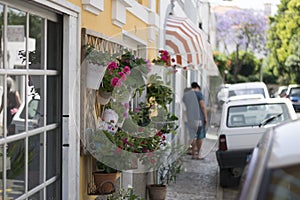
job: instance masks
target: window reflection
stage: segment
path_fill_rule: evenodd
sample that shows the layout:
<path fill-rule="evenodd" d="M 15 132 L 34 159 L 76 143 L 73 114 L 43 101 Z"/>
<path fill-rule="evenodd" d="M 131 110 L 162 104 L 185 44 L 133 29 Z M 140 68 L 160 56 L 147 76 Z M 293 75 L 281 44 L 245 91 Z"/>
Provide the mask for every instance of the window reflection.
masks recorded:
<path fill-rule="evenodd" d="M 23 56 L 22 55 L 22 50 L 24 53 L 26 46 L 26 40 L 25 42 L 26 34 L 26 13 L 22 11 L 12 8 L 8 8 L 7 19 L 8 26 L 7 27 L 7 42 L 8 40 L 7 48 L 8 52 L 7 53 L 7 60 L 8 60 L 7 64 L 7 68 L 11 69 L 16 68 L 24 68 L 25 64 L 25 60 Z"/>
<path fill-rule="evenodd" d="M 24 140 L 20 140 L 8 144 L 7 151 L 7 162 L 10 162 L 10 167 L 7 171 L 7 181 L 6 179 L 7 188 L 6 192 L 8 196 L 9 197 L 15 199 L 23 194 L 25 190 L 25 151 L 25 142 Z"/>
<path fill-rule="evenodd" d="M 31 51 L 29 51 L 29 68 L 32 69 L 42 69 L 43 64 L 42 61 L 44 60 L 41 56 L 45 54 L 42 52 L 43 34 L 44 36 L 43 27 L 43 22 L 42 18 L 34 15 L 30 15 L 29 18 L 29 41 L 32 42 L 32 46 L 33 44 Z"/>
<path fill-rule="evenodd" d="M 300 165 L 293 165 L 295 166 L 290 166 L 272 170 L 271 175 L 271 181 L 268 188 L 267 199 L 300 199 L 300 170 L 299 172 Z"/>

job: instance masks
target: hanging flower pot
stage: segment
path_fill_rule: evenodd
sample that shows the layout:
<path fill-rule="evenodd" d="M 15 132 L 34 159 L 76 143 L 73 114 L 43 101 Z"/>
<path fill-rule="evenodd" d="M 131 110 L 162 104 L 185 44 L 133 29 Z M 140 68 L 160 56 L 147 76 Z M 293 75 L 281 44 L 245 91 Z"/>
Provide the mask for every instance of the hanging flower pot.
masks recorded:
<path fill-rule="evenodd" d="M 102 105 L 106 105 L 110 100 L 112 96 L 112 92 L 108 92 L 104 90 L 102 90 L 101 87 L 98 91 L 97 100 L 97 102 L 101 104 Z"/>
<path fill-rule="evenodd" d="M 96 64 L 91 63 L 87 63 L 87 69 L 86 80 L 86 84 L 87 88 L 94 89 L 98 89 L 101 83 L 106 70 L 107 66 Z"/>

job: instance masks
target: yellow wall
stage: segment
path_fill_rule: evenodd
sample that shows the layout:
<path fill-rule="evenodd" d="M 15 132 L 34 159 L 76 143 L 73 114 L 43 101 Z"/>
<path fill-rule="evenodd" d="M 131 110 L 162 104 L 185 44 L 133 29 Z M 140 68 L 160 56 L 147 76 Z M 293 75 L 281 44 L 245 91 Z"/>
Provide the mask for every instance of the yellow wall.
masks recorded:
<path fill-rule="evenodd" d="M 135 35 L 144 41 L 148 44 L 147 49 L 148 47 L 148 58 L 150 61 L 157 56 L 157 42 L 149 42 L 148 37 L 148 25 L 141 20 L 136 17 L 131 13 L 127 11 L 126 20 L 126 25 L 121 28 L 117 26 L 112 23 L 112 1 L 104 0 L 104 12 L 100 12 L 98 16 L 84 10 L 83 11 L 82 4 L 82 0 L 67 0 L 81 8 L 81 27 L 89 29 L 113 38 L 121 39 L 122 33 L 122 28 L 131 34 Z M 80 200 L 92 200 L 96 198 L 95 196 L 91 196 L 87 195 L 87 183 L 88 185 L 87 174 L 89 169 L 87 169 L 88 157 L 86 156 L 80 156 Z M 146 7 L 148 7 L 148 0 L 140 0 L 139 2 Z"/>
<path fill-rule="evenodd" d="M 138 0 L 139 3 L 146 7 L 148 7 L 149 3 L 148 0 Z"/>

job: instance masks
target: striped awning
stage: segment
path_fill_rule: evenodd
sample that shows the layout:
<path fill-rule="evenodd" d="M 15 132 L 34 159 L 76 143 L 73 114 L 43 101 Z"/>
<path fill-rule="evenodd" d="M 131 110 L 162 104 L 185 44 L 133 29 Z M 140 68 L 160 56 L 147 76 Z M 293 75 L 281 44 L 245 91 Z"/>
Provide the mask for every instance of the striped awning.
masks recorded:
<path fill-rule="evenodd" d="M 202 30 L 197 27 L 187 18 L 178 17 L 171 15 L 166 18 L 165 35 L 165 47 L 168 52 L 176 58 L 176 62 L 180 65 L 184 66 L 185 65 L 192 65 L 195 69 L 199 68 L 204 65 L 205 55 L 206 57 L 205 47 L 207 42 L 204 34 Z"/>

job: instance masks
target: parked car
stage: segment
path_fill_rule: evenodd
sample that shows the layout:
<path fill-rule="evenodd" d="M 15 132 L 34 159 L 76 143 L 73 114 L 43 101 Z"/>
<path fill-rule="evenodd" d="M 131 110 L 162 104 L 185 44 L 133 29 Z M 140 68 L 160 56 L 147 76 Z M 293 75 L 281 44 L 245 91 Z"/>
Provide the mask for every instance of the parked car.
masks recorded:
<path fill-rule="evenodd" d="M 286 92 L 288 88 L 288 86 L 279 86 L 277 90 L 274 95 L 276 99 L 277 98 L 281 98 L 286 96 Z"/>
<path fill-rule="evenodd" d="M 299 146 L 300 136 L 299 132 L 300 120 L 293 120 L 271 128 L 266 132 L 253 152 L 249 165 L 247 167 L 247 172 L 241 188 L 240 194 L 238 195 L 240 200 L 273 199 L 300 199 L 300 150 Z"/>
<path fill-rule="evenodd" d="M 27 122 L 28 126 L 28 130 L 30 130 L 39 127 L 42 114 L 41 115 L 40 108 L 40 96 L 35 90 L 33 86 L 32 86 L 29 93 L 27 98 L 28 112 L 28 120 Z M 26 102 L 23 102 L 14 117 L 10 125 L 9 130 L 9 135 L 17 134 L 25 131 L 26 114 L 25 103 Z"/>
<path fill-rule="evenodd" d="M 235 187 L 239 185 L 241 176 L 245 166 L 252 153 L 252 151 L 268 128 L 291 119 L 298 119 L 290 101 L 285 98 L 259 98 L 253 99 L 245 99 L 226 102 L 223 107 L 220 127 L 218 131 L 219 139 L 219 147 L 216 152 L 216 156 L 220 170 L 219 171 L 220 185 L 223 187 Z"/>
<path fill-rule="evenodd" d="M 288 86 L 286 94 L 286 97 L 291 100 L 291 101 L 296 112 L 299 112 L 300 110 L 300 85 L 294 84 L 292 84 Z"/>
<path fill-rule="evenodd" d="M 227 101 L 228 97 L 228 88 L 229 84 L 222 84 L 224 85 L 219 86 L 217 93 L 217 98 L 218 108 L 222 108 L 222 105 L 225 104 L 223 103 Z"/>
<path fill-rule="evenodd" d="M 229 98 L 233 96 L 244 95 L 256 94 L 260 94 L 264 96 L 264 98 L 270 98 L 270 96 L 266 84 L 262 82 L 247 82 L 243 83 L 239 83 L 233 84 L 228 85 L 228 98 Z"/>

